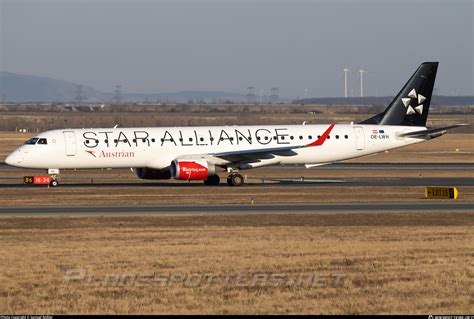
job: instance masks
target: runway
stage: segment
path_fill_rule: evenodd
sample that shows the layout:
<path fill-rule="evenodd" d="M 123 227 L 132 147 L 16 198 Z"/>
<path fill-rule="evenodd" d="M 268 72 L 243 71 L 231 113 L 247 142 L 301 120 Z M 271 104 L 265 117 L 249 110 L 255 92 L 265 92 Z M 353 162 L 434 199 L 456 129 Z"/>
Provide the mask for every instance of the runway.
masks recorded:
<path fill-rule="evenodd" d="M 474 186 L 474 178 L 426 177 L 421 176 L 415 177 L 386 178 L 380 177 L 333 179 L 335 178 L 306 178 L 295 172 L 295 176 L 288 178 L 273 176 L 272 171 L 306 169 L 301 165 L 279 165 L 266 167 L 266 175 L 256 175 L 249 172 L 251 178 L 243 187 L 255 187 L 265 183 L 283 187 L 291 185 L 326 186 L 348 185 L 353 186 Z M 101 174 L 100 178 L 95 177 L 98 170 L 86 170 L 91 172 L 89 177 L 64 177 L 60 179 L 61 187 L 74 188 L 97 187 L 171 187 L 202 187 L 202 182 L 190 182 L 140 180 L 132 175 L 118 178 L 113 174 L 109 177 L 105 174 Z M 467 171 L 474 170 L 474 163 L 401 163 L 397 164 L 387 163 L 334 163 L 309 169 L 311 170 L 384 170 L 388 171 L 399 170 L 458 170 Z M 42 187 L 37 185 L 22 185 L 22 175 L 44 174 L 43 170 L 28 170 L 9 166 L 4 163 L 0 163 L 0 171 L 18 171 L 18 177 L 0 177 L 0 188 L 11 188 Z M 111 172 L 123 171 L 126 169 L 115 169 Z M 221 186 L 225 186 L 225 180 L 221 180 Z"/>
<path fill-rule="evenodd" d="M 195 215 L 206 214 L 273 214 L 318 213 L 346 213 L 365 212 L 370 213 L 391 212 L 395 213 L 406 212 L 474 212 L 474 202 L 437 201 L 427 202 L 367 203 L 335 203 L 313 204 L 249 205 L 183 205 L 169 206 L 165 205 L 155 206 L 51 206 L 25 207 L 4 207 L 0 208 L 0 217 L 15 216 L 67 216 L 102 215 L 106 216 L 123 215 L 131 216 L 135 215 L 184 214 L 191 214 Z"/>
<path fill-rule="evenodd" d="M 255 178 L 252 180 L 260 180 L 257 182 L 248 182 L 241 187 L 260 187 L 264 186 L 285 187 L 296 185 L 315 186 L 340 186 L 344 185 L 351 186 L 459 186 L 474 186 L 474 178 L 426 178 L 422 177 L 418 178 L 358 178 L 336 179 L 307 179 L 299 177 L 291 178 L 279 178 L 265 177 L 265 179 Z M 167 181 L 159 182 L 140 180 L 130 182 L 116 181 L 112 178 L 101 178 L 99 182 L 91 178 L 62 178 L 59 187 L 64 188 L 102 188 L 113 187 L 118 188 L 157 187 L 228 187 L 223 180 L 219 186 L 206 186 L 201 182 L 185 182 Z M 11 188 L 19 189 L 45 187 L 45 185 L 32 185 L 22 184 L 20 178 L 0 178 L 0 189 Z"/>

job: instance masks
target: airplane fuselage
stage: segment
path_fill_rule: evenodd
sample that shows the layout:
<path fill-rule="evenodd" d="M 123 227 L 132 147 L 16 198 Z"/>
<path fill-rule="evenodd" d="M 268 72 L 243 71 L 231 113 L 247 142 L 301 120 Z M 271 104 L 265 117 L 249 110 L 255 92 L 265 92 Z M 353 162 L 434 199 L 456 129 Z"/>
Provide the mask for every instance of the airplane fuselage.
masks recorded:
<path fill-rule="evenodd" d="M 44 169 L 117 168 L 144 167 L 158 169 L 169 167 L 172 161 L 183 156 L 191 158 L 195 155 L 199 159 L 201 154 L 210 154 L 230 152 L 243 150 L 247 151 L 272 149 L 293 146 L 297 147 L 291 155 L 275 153 L 272 157 L 239 167 L 240 169 L 279 164 L 320 164 L 344 160 L 376 153 L 420 142 L 424 140 L 398 136 L 401 134 L 421 129 L 419 127 L 384 125 L 336 124 L 323 144 L 316 147 L 301 147 L 311 143 L 318 139 L 329 126 L 325 125 L 263 125 L 239 126 L 166 127 L 66 129 L 49 131 L 38 134 L 36 138 L 46 140 L 45 144 L 22 145 L 8 157 L 7 163 L 18 167 Z M 230 164 L 224 161 L 218 165 Z"/>

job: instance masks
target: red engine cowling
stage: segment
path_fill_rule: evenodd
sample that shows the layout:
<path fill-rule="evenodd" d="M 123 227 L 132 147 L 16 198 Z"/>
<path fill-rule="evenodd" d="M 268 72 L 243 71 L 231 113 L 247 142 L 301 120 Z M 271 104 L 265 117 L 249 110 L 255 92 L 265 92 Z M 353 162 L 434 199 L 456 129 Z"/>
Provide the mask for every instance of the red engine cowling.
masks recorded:
<path fill-rule="evenodd" d="M 141 168 L 135 168 L 136 176 L 142 179 L 150 179 L 154 180 L 165 179 L 169 179 L 171 178 L 171 174 L 170 169 L 161 169 Z"/>
<path fill-rule="evenodd" d="M 184 180 L 205 180 L 211 175 L 215 175 L 215 165 L 211 164 L 206 161 L 178 161 L 176 160 L 171 163 L 171 174 L 175 179 Z"/>

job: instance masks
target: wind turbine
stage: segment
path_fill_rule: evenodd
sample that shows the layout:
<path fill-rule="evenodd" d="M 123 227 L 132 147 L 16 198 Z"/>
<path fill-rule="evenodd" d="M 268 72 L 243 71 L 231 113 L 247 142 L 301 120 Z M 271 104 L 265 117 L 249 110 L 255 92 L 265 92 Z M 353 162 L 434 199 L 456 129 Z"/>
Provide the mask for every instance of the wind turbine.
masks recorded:
<path fill-rule="evenodd" d="M 363 97 L 363 74 L 368 72 L 362 69 L 361 68 L 358 72 L 360 73 L 360 97 Z"/>
<path fill-rule="evenodd" d="M 343 69 L 344 75 L 344 97 L 346 98 L 348 97 L 347 90 L 347 74 L 349 71 L 348 67 Z"/>

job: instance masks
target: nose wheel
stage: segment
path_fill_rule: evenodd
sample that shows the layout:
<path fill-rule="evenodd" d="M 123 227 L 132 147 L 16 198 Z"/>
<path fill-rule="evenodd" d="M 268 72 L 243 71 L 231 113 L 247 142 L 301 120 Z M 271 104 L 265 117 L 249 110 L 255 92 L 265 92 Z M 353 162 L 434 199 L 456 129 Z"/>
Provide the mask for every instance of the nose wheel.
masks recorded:
<path fill-rule="evenodd" d="M 242 186 L 244 182 L 244 180 L 243 176 L 237 173 L 233 173 L 228 176 L 227 181 L 228 185 L 233 186 Z"/>
<path fill-rule="evenodd" d="M 56 187 L 60 184 L 59 183 L 56 179 L 52 179 L 49 184 L 51 188 L 52 187 Z"/>

